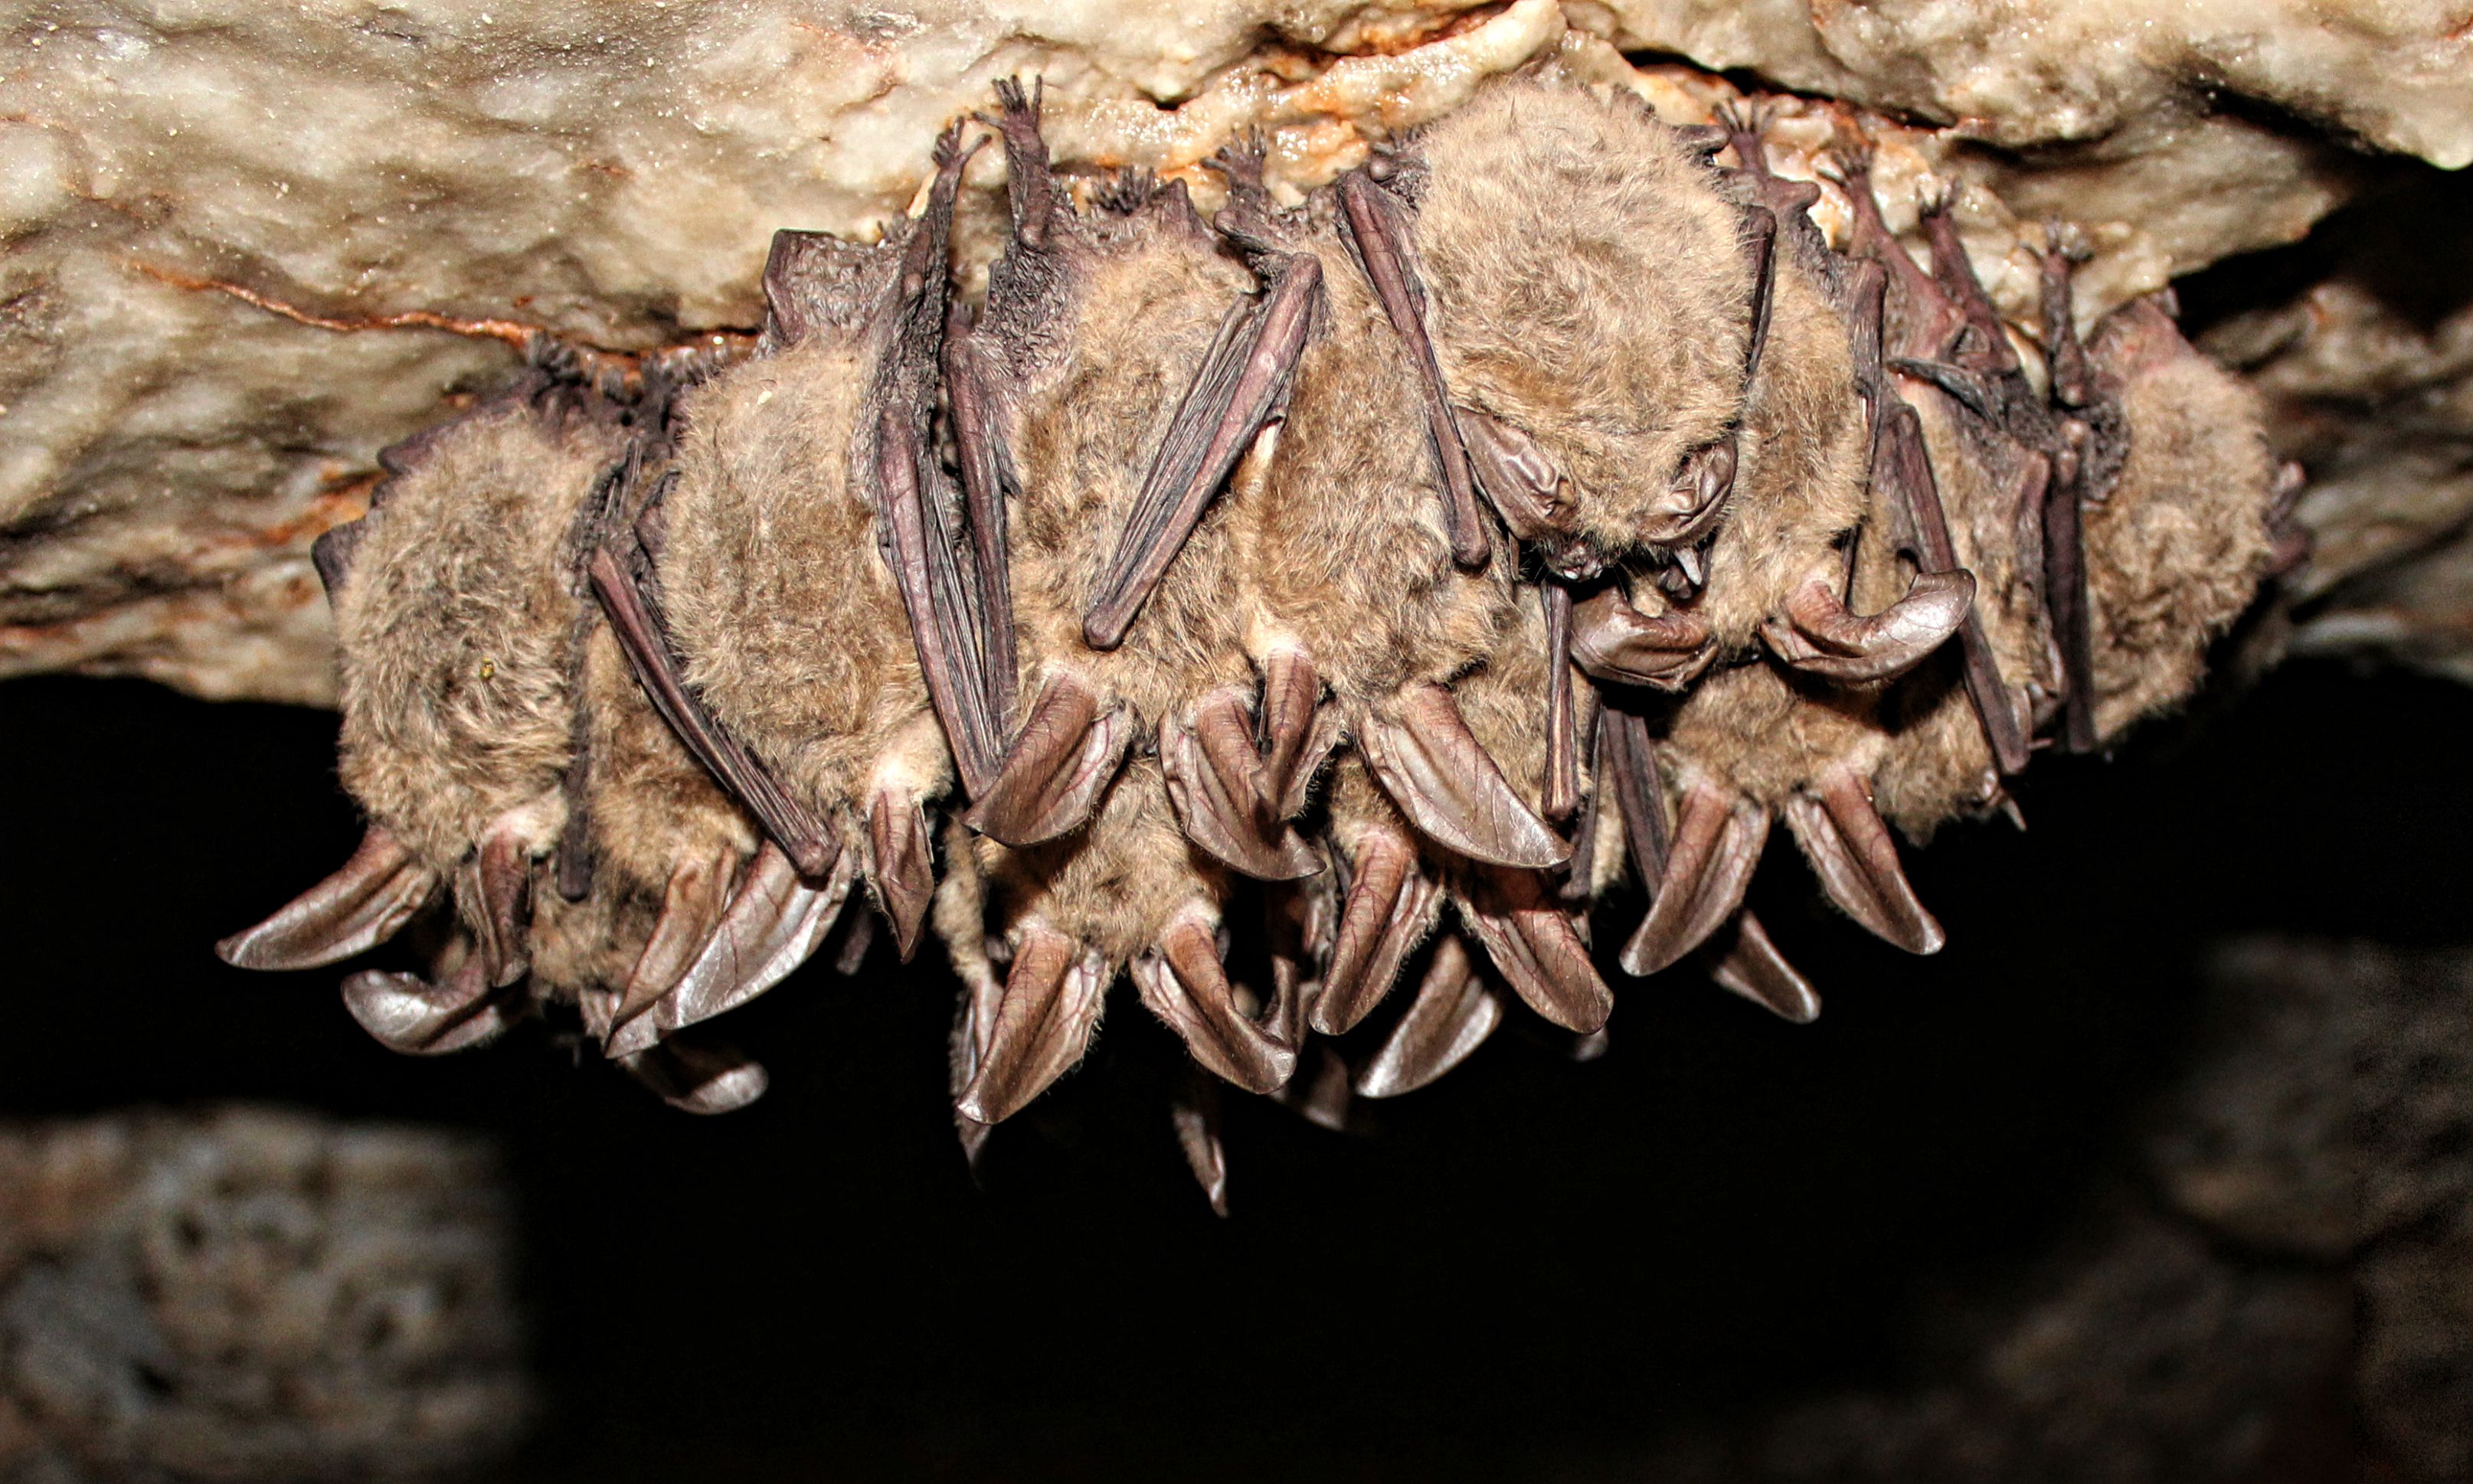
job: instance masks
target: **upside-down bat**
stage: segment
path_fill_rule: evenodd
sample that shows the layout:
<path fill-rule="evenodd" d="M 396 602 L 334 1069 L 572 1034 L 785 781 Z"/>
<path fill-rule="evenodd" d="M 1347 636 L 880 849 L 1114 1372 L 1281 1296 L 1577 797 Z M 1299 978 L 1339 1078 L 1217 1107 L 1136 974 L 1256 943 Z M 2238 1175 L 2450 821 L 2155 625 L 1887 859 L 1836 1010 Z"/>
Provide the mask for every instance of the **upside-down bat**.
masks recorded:
<path fill-rule="evenodd" d="M 596 997 L 627 982 L 661 937 L 628 867 L 659 845 L 645 833 L 704 810 L 709 831 L 750 836 L 738 813 L 682 751 L 630 679 L 582 588 L 597 516 L 644 436 L 638 412 L 552 371 L 533 370 L 513 390 L 386 454 L 390 475 L 365 518 L 323 537 L 316 556 L 337 615 L 344 664 L 343 779 L 372 822 L 362 846 L 344 869 L 262 923 L 219 945 L 226 959 L 245 967 L 302 969 L 339 962 L 380 945 L 408 923 L 443 881 L 451 882 L 456 925 L 425 975 L 369 969 L 347 979 L 344 999 L 357 1019 L 392 1049 L 432 1054 L 482 1043 L 549 998 L 582 1002 L 590 1021 Z M 630 1054 L 622 1064 L 676 1104 L 705 1113 L 739 1106 L 763 1090 L 762 1068 L 729 1052 L 685 1046 Z M 671 945 L 682 971 L 706 948 L 702 934 Z"/>
<path fill-rule="evenodd" d="M 1818 996 L 1741 903 L 1773 821 L 1789 826 L 1830 898 L 1864 927 L 1917 952 L 1944 936 L 1908 884 L 1894 840 L 2002 803 L 2037 745 L 2092 750 L 2197 683 L 2206 648 L 2277 558 L 2270 515 L 2293 482 L 2269 467 L 2254 399 L 2193 353 L 2155 299 L 2116 310 L 2080 345 L 2070 307 L 2071 232 L 2048 231 L 2038 366 L 1977 282 L 1946 201 L 1927 201 L 1923 265 L 1882 224 L 1860 151 L 1837 162 L 1856 213 L 1842 255 L 1805 214 L 1816 189 L 1770 171 L 1756 108 L 1680 131 L 1546 68 L 1504 80 L 1287 211 L 1271 202 L 1257 140 L 1219 153 L 1229 203 L 1205 225 L 1177 187 L 1120 170 L 1076 205 L 1042 134 L 1038 92 L 997 87 L 1011 235 L 975 316 L 953 300 L 948 253 L 967 125 L 941 137 L 924 212 L 870 249 L 785 231 L 766 268 L 766 329 L 754 357 L 677 386 L 592 390 L 552 369 L 399 453 L 372 517 L 321 546 L 346 652 L 346 774 L 373 828 L 348 869 L 226 949 L 259 968 L 335 961 L 379 943 L 445 891 L 455 906 L 430 975 L 357 974 L 354 1012 L 407 1050 L 477 1042 L 540 1003 L 572 1000 L 612 1055 L 684 1107 L 733 1107 L 763 1088 L 760 1067 L 669 1038 L 771 985 L 816 949 L 851 887 L 864 877 L 905 956 L 929 922 L 963 982 L 950 1075 L 967 1146 L 1081 1060 L 1121 970 L 1191 1053 L 1174 1110 L 1178 1141 L 1217 1206 L 1227 1188 L 1214 1076 L 1336 1126 L 1347 1102 L 1422 1087 L 1531 1012 L 1595 1044 L 1615 1000 L 1591 953 L 1592 917 L 1629 878 L 1651 899 L 1616 957 L 1636 975 L 1684 961 L 1791 1021 L 1813 1017 Z"/>

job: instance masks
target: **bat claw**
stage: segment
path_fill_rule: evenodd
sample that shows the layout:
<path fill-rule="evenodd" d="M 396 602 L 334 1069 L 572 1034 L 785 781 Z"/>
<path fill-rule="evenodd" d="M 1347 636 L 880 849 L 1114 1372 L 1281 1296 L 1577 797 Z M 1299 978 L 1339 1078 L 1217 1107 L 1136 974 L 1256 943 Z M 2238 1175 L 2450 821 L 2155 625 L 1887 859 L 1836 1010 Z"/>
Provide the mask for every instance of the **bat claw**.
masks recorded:
<path fill-rule="evenodd" d="M 372 825 L 346 865 L 259 923 L 216 944 L 216 954 L 234 967 L 264 970 L 299 969 L 324 967 L 346 960 L 388 941 L 432 898 L 441 881 L 436 873 L 415 861 L 408 850 L 385 827 Z"/>
<path fill-rule="evenodd" d="M 1082 1059 L 1099 1018 L 1110 973 L 1096 954 L 1066 935 L 1035 922 L 1022 928 L 1005 984 L 986 1033 L 984 1052 L 955 1106 L 965 1119 L 991 1126 L 1014 1114 Z"/>
<path fill-rule="evenodd" d="M 1826 579 L 1810 578 L 1788 597 L 1783 614 L 1764 622 L 1761 632 L 1769 648 L 1781 660 L 1800 672 L 1850 683 L 1882 681 L 1906 673 L 1959 632 L 1971 610 L 1977 586 L 1973 575 L 1962 569 L 1916 573 L 1907 594 L 1878 615 L 1859 616 L 1849 610 Z"/>
<path fill-rule="evenodd" d="M 1468 1058 L 1501 1024 L 1504 1016 L 1501 996 L 1482 981 L 1463 942 L 1454 934 L 1445 934 L 1438 942 L 1410 1008 L 1356 1079 L 1355 1092 L 1373 1100 L 1398 1096 L 1430 1084 Z"/>
<path fill-rule="evenodd" d="M 1768 812 L 1743 798 L 1704 780 L 1686 791 L 1649 914 L 1622 950 L 1621 961 L 1625 972 L 1642 978 L 1666 969 L 1706 941 L 1740 907 L 1770 826 Z"/>
<path fill-rule="evenodd" d="M 1936 953 L 1946 942 L 1942 927 L 1919 902 L 1906 876 L 1893 840 L 1871 802 L 1867 783 L 1852 768 L 1837 763 L 1786 804 L 1787 822 L 1830 898 L 1864 927 L 1889 943 L 1915 954 Z"/>

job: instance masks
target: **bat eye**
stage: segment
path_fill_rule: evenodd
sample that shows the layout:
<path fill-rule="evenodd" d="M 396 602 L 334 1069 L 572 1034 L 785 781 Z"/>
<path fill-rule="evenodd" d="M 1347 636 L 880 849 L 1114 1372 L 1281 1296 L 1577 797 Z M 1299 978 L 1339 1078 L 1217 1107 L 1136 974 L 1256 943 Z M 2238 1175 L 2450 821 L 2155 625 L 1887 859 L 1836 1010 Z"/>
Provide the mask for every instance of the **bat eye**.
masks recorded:
<path fill-rule="evenodd" d="M 495 674 L 495 665 L 493 659 L 485 658 L 479 665 L 478 672 L 479 679 L 486 682 L 493 679 Z"/>

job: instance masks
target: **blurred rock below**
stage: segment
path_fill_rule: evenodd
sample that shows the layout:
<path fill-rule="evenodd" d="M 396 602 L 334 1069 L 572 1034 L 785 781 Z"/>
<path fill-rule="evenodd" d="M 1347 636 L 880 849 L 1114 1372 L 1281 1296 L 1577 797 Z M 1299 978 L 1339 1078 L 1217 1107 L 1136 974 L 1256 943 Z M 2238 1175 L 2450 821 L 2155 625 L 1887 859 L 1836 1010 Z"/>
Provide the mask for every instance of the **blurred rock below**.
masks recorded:
<path fill-rule="evenodd" d="M 2230 255 L 2295 240 L 2355 190 L 2377 151 L 2456 165 L 2473 156 L 2472 35 L 2436 3 L 2132 0 L 2101 6 L 1668 0 L 909 0 L 896 5 L 691 0 L 624 8 L 559 0 L 409 8 L 352 0 L 271 9 L 252 0 L 0 5 L 0 675 L 56 670 L 144 675 L 204 696 L 332 704 L 332 632 L 306 553 L 314 538 L 365 509 L 378 451 L 506 376 L 527 324 L 620 351 L 758 322 L 757 271 L 776 227 L 866 234 L 911 203 L 938 129 L 986 103 L 996 77 L 1042 75 L 1053 143 L 1071 173 L 1145 166 L 1219 200 L 1203 159 L 1244 127 L 1267 132 L 1273 188 L 1290 199 L 1364 159 L 1370 147 L 1453 108 L 1486 78 L 1556 54 L 1578 76 L 1636 92 L 1674 123 L 1702 121 L 1749 76 L 1792 90 L 1770 135 L 1779 169 L 1808 179 L 1829 149 L 1870 137 L 1891 226 L 1910 227 L 1918 191 L 1948 189 L 1986 286 L 2015 321 L 2033 323 L 2034 263 L 2018 227 L 2060 215 L 2087 229 L 2083 318 Z M 1001 164 L 990 150 L 972 166 L 959 227 L 966 261 L 993 253 Z M 478 339 L 426 330 L 332 333 L 410 314 L 453 318 Z M 214 284 L 295 305 L 326 329 L 248 306 Z M 1829 185 L 1814 216 L 1839 229 L 1844 201 Z"/>
<path fill-rule="evenodd" d="M 518 1443 L 532 1404 L 512 1292 L 512 1200 L 492 1148 L 481 1138 L 426 1129 L 345 1123 L 287 1113 L 235 1108 L 198 1115 L 143 1113 L 0 1127 L 0 1480 L 7 1484 L 429 1476 L 470 1469 Z"/>
<path fill-rule="evenodd" d="M 1913 1376 L 1761 1412 L 1673 1441 L 1645 1460 L 1581 1460 L 1559 1477 L 1863 1484 L 2311 1484 L 2360 1479 L 2451 1484 L 2473 1472 L 2473 953 L 2259 938 L 2222 949 L 2187 1068 L 2145 1118 L 2135 1174 L 2104 1184 L 2040 1260 L 1991 1274 L 1956 1276 L 1911 1311 Z"/>

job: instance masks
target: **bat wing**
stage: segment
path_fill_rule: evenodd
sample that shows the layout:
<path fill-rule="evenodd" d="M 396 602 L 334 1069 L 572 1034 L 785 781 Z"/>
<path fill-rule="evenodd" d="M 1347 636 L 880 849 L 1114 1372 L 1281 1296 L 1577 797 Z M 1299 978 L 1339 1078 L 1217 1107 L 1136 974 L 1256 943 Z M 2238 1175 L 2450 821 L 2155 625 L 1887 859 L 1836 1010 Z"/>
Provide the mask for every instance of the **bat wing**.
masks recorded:
<path fill-rule="evenodd" d="M 668 634 L 650 563 L 627 532 L 619 532 L 591 554 L 588 569 L 591 586 L 639 684 L 676 734 L 723 787 L 748 808 L 801 874 L 821 879 L 834 868 L 839 846 L 740 741 L 714 720 L 684 679 L 684 665 Z M 621 550 L 631 559 L 621 567 Z"/>
<path fill-rule="evenodd" d="M 1094 650 L 1115 648 L 1253 439 L 1279 415 L 1321 295 L 1321 268 L 1311 255 L 1294 254 L 1260 301 L 1240 300 L 1229 310 L 1204 364 L 1190 382 L 1149 468 L 1086 618 L 1083 637 Z"/>
<path fill-rule="evenodd" d="M 1491 540 L 1477 507 L 1469 456 L 1453 413 L 1448 390 L 1424 320 L 1425 296 L 1400 203 L 1360 169 L 1342 178 L 1338 186 L 1344 227 L 1385 315 L 1405 346 L 1422 390 L 1430 443 L 1439 464 L 1445 494 L 1444 524 L 1455 562 L 1467 569 L 1482 568 L 1491 558 Z"/>

